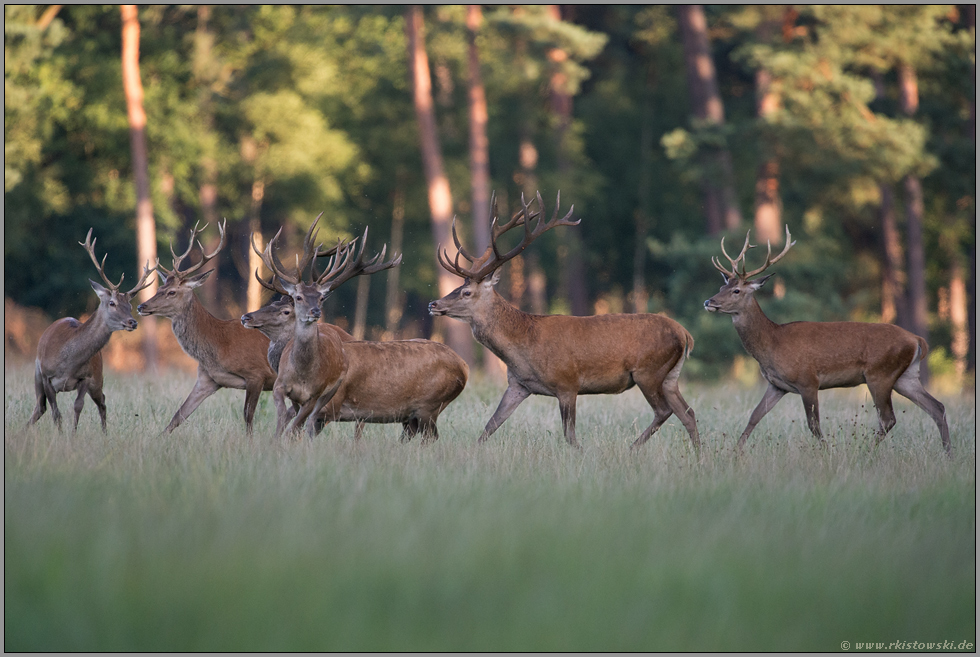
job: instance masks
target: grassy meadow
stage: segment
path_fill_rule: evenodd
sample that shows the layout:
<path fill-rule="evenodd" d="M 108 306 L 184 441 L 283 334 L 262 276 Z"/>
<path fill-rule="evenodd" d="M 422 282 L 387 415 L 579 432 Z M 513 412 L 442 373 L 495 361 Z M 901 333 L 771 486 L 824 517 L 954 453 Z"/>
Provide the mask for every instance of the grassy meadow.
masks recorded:
<path fill-rule="evenodd" d="M 330 425 L 317 439 L 285 443 L 272 438 L 276 417 L 270 394 L 263 394 L 252 439 L 243 434 L 241 391 L 220 391 L 171 436 L 160 434 L 194 382 L 187 374 L 107 375 L 108 435 L 101 434 L 94 404 L 87 400 L 77 436 L 55 432 L 49 411 L 33 429 L 24 429 L 34 403 L 31 366 L 5 367 L 4 642 L 5 651 L 638 651 L 694 650 L 833 651 L 848 642 L 976 641 L 976 422 L 973 396 L 945 396 L 954 450 L 952 460 L 943 454 L 937 429 L 925 413 L 896 395 L 897 426 L 881 446 L 872 451 L 876 416 L 865 389 L 821 392 L 822 425 L 829 445 L 821 449 L 806 430 L 800 398 L 788 395 L 756 429 L 743 456 L 736 460 L 732 448 L 763 388 L 683 384 L 682 392 L 696 411 L 706 454 L 698 465 L 681 424 L 673 418 L 636 454 L 628 446 L 653 417 L 638 391 L 578 399 L 579 451 L 564 445 L 556 400 L 532 396 L 484 446 L 475 441 L 503 391 L 502 384 L 475 380 L 439 419 L 440 439 L 434 445 L 400 444 L 398 425 L 369 425 L 355 444 L 352 424 Z M 58 401 L 69 427 L 73 394 L 61 394 Z"/>

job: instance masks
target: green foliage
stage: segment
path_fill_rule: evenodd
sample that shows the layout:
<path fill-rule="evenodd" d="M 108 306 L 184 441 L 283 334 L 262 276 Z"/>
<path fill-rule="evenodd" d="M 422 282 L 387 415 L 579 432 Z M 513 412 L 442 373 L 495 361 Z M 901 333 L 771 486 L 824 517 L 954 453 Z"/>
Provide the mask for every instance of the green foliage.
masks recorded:
<path fill-rule="evenodd" d="M 877 217 L 881 185 L 895 185 L 909 172 L 922 177 L 926 198 L 925 237 L 930 308 L 936 308 L 953 262 L 967 268 L 975 253 L 975 34 L 951 6 L 706 6 L 712 51 L 727 117 L 724 127 L 691 122 L 680 39 L 672 7 L 574 5 L 556 22 L 544 6 L 485 6 L 476 40 L 488 102 L 491 180 L 503 215 L 516 210 L 521 193 L 540 189 L 549 207 L 560 189 L 565 207 L 575 204 L 591 299 L 628 296 L 638 253 L 651 306 L 679 317 L 707 348 L 696 351 L 703 372 L 718 372 L 739 348 L 718 318 L 706 317 L 690 299 L 706 295 L 716 240 L 705 240 L 699 180 L 714 175 L 700 154 L 725 146 L 732 153 L 737 199 L 743 216 L 751 217 L 758 166 L 765 156 L 778 156 L 783 217 L 802 239 L 785 263 L 786 295 L 774 308 L 800 295 L 823 308 L 785 306 L 786 317 L 878 317 L 881 248 Z M 388 241 L 396 197 L 404 199 L 405 227 L 401 284 L 407 295 L 406 320 L 426 331 L 437 270 L 406 59 L 403 8 L 375 6 L 158 6 L 140 7 L 141 55 L 152 197 L 161 253 L 203 217 L 202 189 L 216 188 L 216 214 L 229 220 L 231 239 L 217 273 L 226 309 L 240 303 L 246 273 L 248 221 L 255 214 L 266 236 L 285 226 L 287 248 L 296 248 L 302 229 L 321 211 L 321 238 L 351 236 L 370 226 L 372 247 Z M 117 6 L 65 5 L 44 31 L 37 27 L 40 6 L 5 6 L 5 295 L 54 315 L 79 314 L 90 305 L 84 252 L 76 244 L 91 226 L 107 250 L 109 272 L 136 274 L 129 133 L 120 75 L 120 18 Z M 465 7 L 426 6 L 425 27 L 442 152 L 464 238 L 469 242 L 470 190 Z M 560 230 L 533 246 L 547 277 L 550 302 L 558 304 Z M 921 104 L 912 118 L 898 109 L 898 66 L 915 67 Z M 767 69 L 780 99 L 780 109 L 763 121 L 756 116 L 755 73 Z M 556 88 L 573 95 L 573 113 L 562 140 L 552 92 Z M 372 284 L 368 323 L 383 324 L 384 285 Z M 338 313 L 353 309 L 354 286 L 345 286 L 335 297 Z M 534 146 L 536 160 L 529 170 L 521 162 L 522 143 Z M 812 276 L 789 281 L 813 253 Z M 948 348 L 948 332 L 935 316 L 935 336 Z"/>

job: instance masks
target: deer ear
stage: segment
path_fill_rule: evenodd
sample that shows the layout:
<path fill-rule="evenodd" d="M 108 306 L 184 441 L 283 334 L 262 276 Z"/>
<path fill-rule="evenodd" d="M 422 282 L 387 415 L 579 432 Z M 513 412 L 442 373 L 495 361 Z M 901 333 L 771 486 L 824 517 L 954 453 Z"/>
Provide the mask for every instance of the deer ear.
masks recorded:
<path fill-rule="evenodd" d="M 726 274 L 720 272 L 723 278 L 724 282 L 724 284 L 728 284 L 730 279 L 729 278 Z"/>
<path fill-rule="evenodd" d="M 101 299 L 110 295 L 110 291 L 98 283 L 90 279 L 89 280 L 91 285 L 94 290 Z"/>
<path fill-rule="evenodd" d="M 753 291 L 760 289 L 764 285 L 766 281 L 770 279 L 774 274 L 770 274 L 763 277 L 750 282 L 749 285 Z"/>
<path fill-rule="evenodd" d="M 214 270 L 212 269 L 188 279 L 186 282 L 187 286 L 193 289 L 198 287 L 203 284 L 208 277 Z"/>
<path fill-rule="evenodd" d="M 493 287 L 497 285 L 500 279 L 500 270 L 495 270 L 492 274 L 489 279 L 485 279 L 484 284 L 488 285 L 489 287 Z"/>

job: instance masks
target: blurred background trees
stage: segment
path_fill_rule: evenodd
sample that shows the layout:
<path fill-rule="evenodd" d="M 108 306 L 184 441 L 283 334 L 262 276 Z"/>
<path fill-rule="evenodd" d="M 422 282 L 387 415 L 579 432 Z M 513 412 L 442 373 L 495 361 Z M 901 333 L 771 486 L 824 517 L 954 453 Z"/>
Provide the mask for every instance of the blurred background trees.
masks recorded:
<path fill-rule="evenodd" d="M 734 245 L 751 227 L 755 243 L 781 243 L 785 224 L 799 242 L 774 277 L 766 308 L 774 319 L 894 321 L 929 338 L 933 371 L 963 377 L 975 364 L 975 6 L 550 6 L 428 6 L 421 9 L 433 123 L 452 209 L 469 246 L 485 245 L 487 188 L 495 192 L 500 215 L 508 215 L 539 188 L 550 211 L 558 190 L 583 220 L 578 228 L 552 232 L 506 269 L 498 291 L 514 303 L 534 313 L 666 312 L 686 326 L 698 341 L 687 376 L 708 378 L 741 371 L 744 353 L 729 322 L 703 312 L 702 303 L 722 282 L 709 263 L 723 234 Z M 351 237 L 370 225 L 370 249 L 397 242 L 405 263 L 383 281 L 340 289 L 325 308 L 327 317 L 350 329 L 358 323 L 366 337 L 429 337 L 434 329 L 425 304 L 440 295 L 429 190 L 413 91 L 405 7 L 139 6 L 141 70 L 149 183 L 159 251 L 168 262 L 170 241 L 182 251 L 191 225 L 228 218 L 230 240 L 202 296 L 214 313 L 231 318 L 264 301 L 247 242 L 267 240 L 282 224 L 289 249 L 320 211 L 321 238 Z M 87 258 L 77 243 L 91 226 L 108 253 L 109 276 L 136 275 L 137 196 L 121 64 L 122 16 L 119 7 L 9 5 L 5 7 L 4 297 L 57 317 L 90 311 Z"/>

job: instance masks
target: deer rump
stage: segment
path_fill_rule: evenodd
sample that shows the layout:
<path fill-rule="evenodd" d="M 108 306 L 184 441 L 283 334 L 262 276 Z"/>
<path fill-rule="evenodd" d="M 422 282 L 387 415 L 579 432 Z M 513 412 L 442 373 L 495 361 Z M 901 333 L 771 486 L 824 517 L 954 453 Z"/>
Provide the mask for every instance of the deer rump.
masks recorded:
<path fill-rule="evenodd" d="M 348 357 L 349 364 L 347 373 L 337 391 L 318 416 L 326 421 L 352 421 L 376 423 L 391 423 L 433 419 L 462 392 L 468 378 L 468 366 L 456 353 L 443 344 L 426 340 L 406 340 L 389 342 L 349 341 L 343 343 L 343 348 Z"/>

